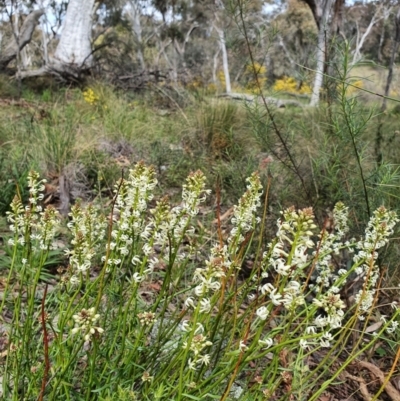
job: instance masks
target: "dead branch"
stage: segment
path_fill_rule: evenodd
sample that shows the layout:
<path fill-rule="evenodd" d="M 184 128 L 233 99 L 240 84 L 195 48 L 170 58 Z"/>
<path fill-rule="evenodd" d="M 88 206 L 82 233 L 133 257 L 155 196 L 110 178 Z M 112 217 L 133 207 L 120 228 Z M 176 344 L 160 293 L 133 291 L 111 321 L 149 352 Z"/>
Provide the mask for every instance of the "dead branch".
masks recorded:
<path fill-rule="evenodd" d="M 42 9 L 33 11 L 28 15 L 23 24 L 21 28 L 20 34 L 18 38 L 18 44 L 17 39 L 13 36 L 3 52 L 1 53 L 0 58 L 0 69 L 4 69 L 10 62 L 16 58 L 18 53 L 30 42 L 34 31 L 38 23 L 39 18 L 44 14 L 44 9 Z"/>
<path fill-rule="evenodd" d="M 352 375 L 347 372 L 344 372 L 344 377 L 347 378 L 348 378 L 359 383 L 360 391 L 365 401 L 371 401 L 373 397 L 371 395 L 368 390 L 367 385 L 365 382 L 365 380 L 363 378 Z"/>
<path fill-rule="evenodd" d="M 79 82 L 82 74 L 85 70 L 83 68 L 82 70 L 73 65 L 64 64 L 54 59 L 50 59 L 50 63 L 38 69 L 34 70 L 24 70 L 19 73 L 17 73 L 16 78 L 20 78 L 23 79 L 41 76 L 52 75 L 57 77 L 63 81 L 68 81 Z"/>
<path fill-rule="evenodd" d="M 359 361 L 358 364 L 359 366 L 368 370 L 378 378 L 381 383 L 381 384 L 385 383 L 386 379 L 384 374 L 378 367 L 371 363 L 364 361 Z M 393 401 L 400 401 L 400 392 L 388 381 L 386 384 L 384 389 L 387 394 L 392 400 Z"/>

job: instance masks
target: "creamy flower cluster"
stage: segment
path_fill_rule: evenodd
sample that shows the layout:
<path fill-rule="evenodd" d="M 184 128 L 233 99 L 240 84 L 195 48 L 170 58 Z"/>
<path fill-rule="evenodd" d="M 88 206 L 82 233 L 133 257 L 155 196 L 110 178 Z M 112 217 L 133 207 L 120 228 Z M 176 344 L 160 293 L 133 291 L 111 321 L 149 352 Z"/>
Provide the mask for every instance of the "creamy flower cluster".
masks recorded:
<path fill-rule="evenodd" d="M 60 222 L 59 213 L 54 207 L 50 205 L 43 211 L 42 207 L 39 203 L 43 198 L 44 185 L 45 180 L 39 180 L 39 174 L 33 170 L 28 175 L 29 197 L 29 205 L 24 207 L 20 199 L 16 195 L 11 204 L 11 211 L 7 212 L 7 219 L 10 224 L 9 227 L 14 236 L 9 239 L 8 243 L 11 247 L 17 244 L 24 246 L 26 241 L 30 241 L 31 249 L 36 252 L 49 250 L 53 248 L 54 239 L 59 228 Z"/>
<path fill-rule="evenodd" d="M 202 352 L 206 348 L 211 346 L 212 342 L 208 340 L 206 336 L 203 334 L 204 328 L 199 322 L 194 331 L 193 335 L 189 334 L 190 341 L 184 341 L 182 347 L 182 348 L 191 352 L 191 357 L 188 361 L 188 366 L 190 370 L 197 370 L 198 367 L 202 365 L 209 365 L 210 361 L 210 355 Z M 187 321 L 185 321 L 182 327 L 182 330 L 190 333 L 192 330 L 189 325 Z"/>
<path fill-rule="evenodd" d="M 221 287 L 221 278 L 225 276 L 230 267 L 230 263 L 226 246 L 221 247 L 217 245 L 212 248 L 210 259 L 206 263 L 205 268 L 196 268 L 194 275 L 194 279 L 197 284 L 194 290 L 195 297 L 188 297 L 185 302 L 185 307 L 194 309 L 195 316 L 208 316 L 212 309 L 212 295 L 218 292 Z M 184 321 L 181 328 L 183 332 L 188 333 L 182 347 L 193 352 L 192 356 L 188 361 L 189 369 L 196 370 L 199 365 L 203 364 L 208 365 L 210 359 L 210 355 L 201 353 L 204 348 L 213 345 L 203 334 L 204 328 L 200 322 L 196 321 L 191 325 L 189 321 Z"/>
<path fill-rule="evenodd" d="M 269 268 L 275 271 L 275 283 L 265 283 L 258 288 L 261 294 L 269 299 L 266 305 L 260 306 L 257 311 L 257 317 L 262 321 L 267 319 L 272 309 L 280 306 L 289 311 L 296 312 L 301 306 L 314 311 L 324 310 L 323 317 L 319 312 L 312 322 L 313 326 L 305 327 L 305 337 L 315 336 L 319 338 L 321 346 L 327 346 L 332 340 L 331 330 L 341 326 L 345 306 L 338 293 L 339 289 L 331 285 L 333 277 L 330 261 L 330 254 L 343 245 L 339 240 L 348 230 L 347 225 L 347 209 L 341 203 L 335 207 L 334 216 L 334 226 L 331 232 L 323 230 L 320 235 L 320 240 L 317 250 L 312 231 L 316 228 L 312 209 L 308 208 L 296 211 L 293 207 L 286 209 L 277 223 L 278 229 L 275 240 L 270 244 L 268 251 L 264 253 L 261 265 L 262 273 L 262 279 L 268 277 Z M 316 286 L 310 283 L 309 288 L 314 288 L 314 298 L 311 304 L 306 299 L 308 289 L 303 287 L 309 273 L 307 269 L 315 258 L 315 268 L 320 278 L 316 280 Z M 304 349 L 309 349 L 310 345 L 308 341 L 303 338 L 299 345 Z M 268 345 L 272 343 L 271 337 Z"/>
<path fill-rule="evenodd" d="M 226 273 L 230 269 L 231 263 L 229 258 L 227 246 L 215 245 L 211 250 L 211 256 L 205 263 L 205 267 L 196 269 L 193 276 L 194 280 L 197 284 L 194 290 L 194 294 L 199 298 L 201 298 L 204 302 L 204 297 L 211 295 L 220 289 L 221 285 L 221 277 L 225 277 Z"/>
<path fill-rule="evenodd" d="M 73 319 L 75 322 L 75 327 L 71 330 L 72 334 L 76 334 L 81 332 L 84 336 L 85 341 L 91 341 L 92 337 L 97 334 L 98 336 L 104 332 L 104 329 L 95 325 L 101 315 L 95 313 L 95 308 L 93 307 L 89 309 L 83 309 L 77 314 L 73 315 Z"/>
<path fill-rule="evenodd" d="M 72 235 L 71 243 L 72 248 L 64 250 L 67 256 L 68 254 L 71 273 L 70 280 L 72 284 L 78 284 L 82 278 L 82 274 L 88 272 L 91 268 L 94 257 L 99 250 L 99 247 L 103 245 L 101 241 L 104 238 L 107 225 L 107 221 L 97 208 L 90 204 L 83 208 L 79 202 L 72 206 L 71 211 L 69 215 L 71 219 L 67 225 Z"/>
<path fill-rule="evenodd" d="M 316 227 L 313 220 L 313 214 L 312 209 L 308 208 L 296 211 L 294 208 L 288 208 L 281 214 L 284 216 L 277 221 L 278 229 L 275 241 L 269 245 L 269 250 L 263 254 L 263 258 L 261 264 L 262 274 L 261 278 L 268 278 L 268 269 L 272 268 L 279 276 L 286 278 L 281 281 L 285 284 L 277 287 L 270 283 L 263 284 L 259 288 L 261 294 L 267 296 L 271 302 L 268 306 L 261 306 L 257 311 L 257 315 L 261 320 L 265 320 L 268 316 L 270 311 L 273 307 L 282 305 L 286 310 L 294 310 L 305 303 L 304 295 L 301 280 L 303 270 L 308 264 L 308 249 L 314 248 L 314 243 L 311 238 L 313 234 L 312 230 Z"/>
<path fill-rule="evenodd" d="M 16 241 L 22 245 L 25 243 L 25 235 L 26 229 L 30 227 L 29 220 L 27 223 L 25 210 L 21 201 L 19 197 L 15 196 L 13 200 L 10 205 L 11 211 L 6 212 L 7 216 L 7 219 L 9 223 L 9 228 L 12 233 L 14 233 L 14 238 L 9 240 L 9 246 L 14 246 Z"/>
<path fill-rule="evenodd" d="M 184 234 L 194 234 L 194 227 L 190 226 L 191 218 L 197 215 L 199 211 L 200 204 L 204 202 L 211 191 L 205 188 L 206 177 L 199 169 L 198 171 L 193 172 L 187 177 L 186 182 L 183 186 L 182 197 L 182 204 L 172 208 L 167 220 L 168 224 L 165 228 L 164 233 L 168 233 L 168 235 L 171 240 L 166 248 L 166 252 L 176 255 L 176 261 L 183 260 L 187 255 L 183 251 L 178 249 L 181 243 Z M 173 247 L 170 250 L 169 246 Z"/>
<path fill-rule="evenodd" d="M 144 312 L 138 314 L 139 322 L 144 326 L 150 326 L 156 322 L 156 318 L 154 313 L 152 312 Z"/>
<path fill-rule="evenodd" d="M 54 249 L 53 242 L 60 225 L 60 216 L 58 211 L 50 204 L 43 212 L 40 212 L 40 216 L 36 224 L 34 224 L 33 230 L 30 236 L 31 240 L 37 240 L 37 244 L 36 249 L 45 250 Z"/>
<path fill-rule="evenodd" d="M 356 294 L 356 301 L 359 305 L 358 313 L 361 320 L 365 319 L 363 314 L 369 311 L 373 303 L 375 292 L 375 287 L 379 277 L 379 269 L 376 263 L 378 256 L 378 250 L 387 244 L 391 235 L 393 234 L 395 226 L 399 220 L 395 212 L 387 210 L 385 207 L 381 206 L 373 214 L 369 222 L 363 239 L 357 243 L 358 251 L 353 259 L 356 266 L 355 272 L 364 278 L 364 287 Z"/>
<path fill-rule="evenodd" d="M 199 170 L 195 171 L 197 172 L 192 172 L 187 178 L 186 182 L 183 186 L 182 199 L 183 201 L 182 208 L 188 215 L 194 216 L 198 214 L 199 210 L 199 205 L 206 200 L 206 196 L 212 192 L 205 189 L 205 184 L 206 178 L 204 174 Z"/>
<path fill-rule="evenodd" d="M 193 309 L 196 319 L 202 316 L 206 317 L 211 313 L 213 295 L 217 293 L 221 287 L 221 280 L 230 269 L 232 264 L 229 258 L 227 246 L 215 245 L 211 251 L 211 255 L 204 268 L 197 268 L 194 273 L 194 280 L 196 284 L 194 291 L 194 297 L 188 297 L 185 302 L 185 307 Z M 207 346 L 212 346 L 211 342 L 206 340 L 206 337 L 202 333 L 204 329 L 203 325 L 196 320 L 191 327 L 189 321 L 182 322 L 182 331 L 190 333 L 188 335 L 191 341 L 185 340 L 184 344 L 184 348 L 190 349 L 195 354 L 188 360 L 189 369 L 196 370 L 197 366 L 203 364 L 207 365 L 211 357 L 207 354 L 202 354 L 201 351 Z"/>
<path fill-rule="evenodd" d="M 193 357 L 188 361 L 189 369 L 195 370 L 199 364 L 209 364 L 210 356 L 201 352 L 206 347 L 212 345 L 201 332 L 205 329 L 196 319 L 206 319 L 212 310 L 215 299 L 214 295 L 220 291 L 223 278 L 230 274 L 234 274 L 236 267 L 232 261 L 245 238 L 245 234 L 254 229 L 254 225 L 259 221 L 255 214 L 257 209 L 260 205 L 260 201 L 262 186 L 258 175 L 255 172 L 248 180 L 247 190 L 234 208 L 233 216 L 231 220 L 233 227 L 227 241 L 228 245 L 220 244 L 216 244 L 212 247 L 210 258 L 205 262 L 203 267 L 198 267 L 194 273 L 193 278 L 196 285 L 193 291 L 193 296 L 186 299 L 185 307 L 194 309 L 195 320 L 190 328 L 189 322 L 185 322 L 183 327 L 184 331 L 188 331 L 191 341 L 185 340 L 183 347 L 193 352 Z M 190 215 L 192 209 L 184 206 Z M 185 200 L 184 205 L 188 204 Z"/>
<path fill-rule="evenodd" d="M 141 161 L 135 167 L 129 171 L 129 176 L 117 185 L 115 192 L 118 191 L 114 209 L 116 217 L 115 226 L 111 234 L 112 240 L 109 246 L 114 258 L 108 258 L 107 262 L 110 267 L 120 264 L 123 259 L 127 257 L 132 257 L 132 251 L 137 247 L 140 235 L 144 231 L 147 206 L 149 201 L 153 199 L 153 191 L 157 183 L 154 168 L 145 166 Z M 142 249 L 145 255 L 149 252 L 146 249 Z"/>
<path fill-rule="evenodd" d="M 150 217 L 146 223 L 143 219 L 141 227 L 140 237 L 143 243 L 140 248 L 140 252 L 132 256 L 132 265 L 140 267 L 133 275 L 133 279 L 137 282 L 143 281 L 146 275 L 152 272 L 155 266 L 163 262 L 168 264 L 171 254 L 176 262 L 183 259 L 187 256 L 179 249 L 184 235 L 194 233 L 194 228 L 190 226 L 191 218 L 198 213 L 200 203 L 204 202 L 206 196 L 210 191 L 205 189 L 205 175 L 200 171 L 196 171 L 188 176 L 186 182 L 183 186 L 182 201 L 181 205 L 171 208 L 168 201 L 168 198 L 164 198 L 157 202 L 156 207 L 150 210 Z M 144 257 L 140 257 L 139 253 L 143 253 Z"/>
<path fill-rule="evenodd" d="M 348 208 L 342 202 L 338 202 L 335 206 L 333 212 L 333 225 L 330 231 L 325 228 L 322 230 L 319 236 L 318 255 L 316 250 L 313 255 L 316 257 L 315 269 L 316 273 L 315 285 L 311 284 L 310 287 L 316 292 L 322 292 L 333 285 L 331 284 L 335 282 L 336 290 L 333 292 L 338 292 L 340 288 L 339 289 L 338 284 L 341 287 L 346 283 L 347 271 L 343 269 L 338 271 L 336 275 L 335 272 L 336 268 L 332 263 L 332 256 L 339 254 L 340 250 L 346 248 L 351 251 L 350 243 L 344 243 L 343 240 L 349 229 L 348 226 Z"/>
<path fill-rule="evenodd" d="M 274 243 L 270 244 L 269 252 L 265 253 L 263 259 L 263 270 L 265 271 L 271 265 L 277 273 L 284 276 L 290 276 L 292 271 L 298 271 L 304 269 L 308 262 L 307 251 L 315 246 L 311 237 L 316 226 L 313 219 L 313 212 L 311 208 L 307 208 L 297 211 L 292 207 L 282 212 L 283 217 L 277 221 L 278 229 Z"/>
<path fill-rule="evenodd" d="M 314 298 L 313 303 L 320 308 L 322 308 L 326 314 L 324 317 L 320 315 L 317 316 L 314 321 L 316 326 L 322 328 L 329 326 L 329 328 L 333 329 L 341 327 L 341 322 L 344 315 L 345 303 L 341 299 L 339 294 L 334 294 L 331 291 L 323 295 L 322 295 L 320 299 Z"/>
<path fill-rule="evenodd" d="M 258 173 L 253 173 L 251 177 L 247 178 L 247 189 L 246 191 L 239 201 L 237 205 L 234 206 L 233 216 L 231 220 L 233 227 L 230 233 L 228 240 L 232 252 L 235 252 L 239 247 L 241 243 L 245 238 L 244 235 L 252 229 L 254 228 L 255 224 L 260 222 L 260 218 L 255 215 L 257 209 L 261 204 L 260 200 L 262 193 L 262 187 Z"/>
<path fill-rule="evenodd" d="M 42 210 L 41 206 L 37 203 L 42 200 L 43 200 L 44 196 L 43 192 L 45 189 L 45 185 L 46 181 L 45 179 L 39 180 L 40 176 L 38 172 L 32 171 L 30 171 L 28 175 L 29 198 L 30 208 L 34 205 L 39 208 L 36 210 L 40 211 Z"/>

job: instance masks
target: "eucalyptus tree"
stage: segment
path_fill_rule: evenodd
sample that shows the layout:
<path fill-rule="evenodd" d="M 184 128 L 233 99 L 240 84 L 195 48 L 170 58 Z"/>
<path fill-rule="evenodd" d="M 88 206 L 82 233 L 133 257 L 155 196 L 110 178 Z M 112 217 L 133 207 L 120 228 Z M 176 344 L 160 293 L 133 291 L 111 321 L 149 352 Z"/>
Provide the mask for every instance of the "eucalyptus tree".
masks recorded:
<path fill-rule="evenodd" d="M 383 58 L 383 53 L 382 51 L 385 40 L 385 37 L 386 29 L 388 26 L 388 21 L 392 11 L 392 6 L 390 2 L 386 2 L 385 4 L 386 4 L 382 11 L 383 15 L 383 17 L 381 23 L 379 38 L 379 43 L 377 51 L 377 61 L 382 64 Z"/>
<path fill-rule="evenodd" d="M 70 0 L 65 17 L 62 33 L 54 55 L 55 60 L 59 65 L 60 70 L 73 68 L 78 70 L 93 67 L 93 62 L 91 42 L 92 34 L 92 23 L 95 6 L 95 0 Z"/>
<path fill-rule="evenodd" d="M 141 19 L 142 15 L 142 9 L 147 6 L 147 2 L 142 0 L 127 0 L 125 9 L 130 21 L 137 48 L 137 57 L 140 67 L 142 71 L 146 68 L 143 50 L 144 42 L 143 44 L 142 27 Z"/>
<path fill-rule="evenodd" d="M 162 18 L 158 21 L 154 21 L 154 27 L 157 37 L 159 52 L 159 57 L 162 56 L 169 67 L 172 81 L 176 84 L 178 81 L 180 69 L 187 74 L 186 53 L 188 45 L 195 31 L 202 28 L 199 20 L 202 15 L 198 13 L 197 2 L 189 0 L 153 0 L 152 5 Z"/>
<path fill-rule="evenodd" d="M 392 6 L 388 0 L 373 4 L 367 5 L 357 4 L 351 7 L 353 9 L 361 7 L 366 7 L 370 6 L 373 7 L 373 14 L 368 24 L 362 32 L 361 31 L 359 22 L 357 18 L 353 19 L 356 27 L 355 48 L 353 52 L 353 56 L 352 65 L 356 64 L 362 57 L 361 51 L 363 47 L 368 36 L 370 35 L 373 28 L 377 23 L 390 15 Z M 366 22 L 367 18 L 363 18 L 363 22 Z"/>
<path fill-rule="evenodd" d="M 21 69 L 18 63 L 18 76 L 21 78 L 51 74 L 56 74 L 60 76 L 77 78 L 82 71 L 89 69 L 93 66 L 92 47 L 92 25 L 94 12 L 96 8 L 96 0 L 69 0 L 65 15 L 58 17 L 63 18 L 61 34 L 55 51 L 52 56 L 47 55 L 47 47 L 43 50 L 46 55 L 42 58 L 46 61 L 41 68 L 35 70 Z M 14 29 L 14 37 L 0 56 L 0 67 L 5 68 L 13 58 L 17 57 L 18 52 L 31 41 L 32 35 L 39 22 L 39 18 L 44 14 L 49 11 L 52 6 L 56 9 L 60 6 L 60 2 L 48 2 L 47 9 L 39 8 L 35 1 L 29 2 L 21 2 L 25 11 L 30 12 L 21 27 L 17 32 Z M 18 2 L 15 0 L 11 0 L 9 10 L 13 10 Z"/>
<path fill-rule="evenodd" d="M 299 79 L 300 83 L 304 81 L 307 71 L 302 67 L 313 68 L 312 59 L 310 56 L 315 50 L 315 42 L 317 35 L 317 29 L 311 12 L 308 6 L 300 0 L 288 0 L 286 8 L 275 15 L 269 25 L 275 26 L 275 32 L 271 39 L 272 45 L 268 48 L 269 58 L 274 58 L 274 70 L 269 72 L 272 80 L 276 76 L 293 76 Z"/>
<path fill-rule="evenodd" d="M 388 68 L 388 74 L 385 87 L 385 96 L 386 96 L 383 100 L 382 107 L 382 111 L 386 110 L 387 97 L 389 96 L 393 78 L 394 67 L 396 58 L 398 54 L 400 46 L 400 3 L 397 7 L 396 13 L 394 16 L 394 23 L 393 42 L 391 56 Z"/>
<path fill-rule="evenodd" d="M 316 61 L 315 76 L 312 91 L 310 106 L 317 106 L 320 98 L 320 92 L 323 82 L 323 78 L 326 55 L 327 47 L 327 39 L 329 36 L 329 19 L 331 15 L 332 7 L 335 0 L 304 0 L 311 9 L 318 31 Z"/>

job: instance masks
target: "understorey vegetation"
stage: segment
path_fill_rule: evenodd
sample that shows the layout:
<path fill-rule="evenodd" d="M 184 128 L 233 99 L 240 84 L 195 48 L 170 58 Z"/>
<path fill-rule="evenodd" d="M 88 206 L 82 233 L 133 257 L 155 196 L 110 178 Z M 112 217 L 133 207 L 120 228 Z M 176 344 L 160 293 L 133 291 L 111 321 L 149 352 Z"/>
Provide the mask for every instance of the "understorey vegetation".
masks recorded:
<path fill-rule="evenodd" d="M 339 201 L 332 211 L 332 219 L 321 227 L 316 225 L 312 208 L 284 209 L 275 223 L 275 235 L 266 239 L 265 229 L 269 187 L 263 187 L 257 172 L 246 179 L 247 189 L 232 210 L 229 224 L 225 228 L 218 210 L 216 222 L 207 225 L 206 201 L 209 195 L 204 174 L 199 170 L 190 174 L 183 185 L 180 204 L 172 206 L 168 198 L 153 198 L 157 180 L 154 168 L 138 163 L 117 182 L 108 215 L 95 203 L 74 203 L 66 221 L 52 205 L 42 207 L 46 182 L 33 170 L 28 175 L 28 203 L 23 205 L 20 196 L 15 197 L 7 214 L 10 233 L 5 244 L 2 265 L 8 267 L 1 298 L 3 398 L 12 400 L 61 399 L 109 400 L 120 399 L 160 400 L 207 399 L 285 399 L 290 396 L 300 400 L 317 400 L 329 389 L 342 385 L 355 369 L 375 367 L 365 359 L 391 346 L 396 353 L 398 339 L 399 309 L 396 301 L 382 303 L 383 272 L 378 256 L 386 248 L 398 219 L 395 213 L 382 206 L 373 211 L 359 238 L 349 237 L 349 208 Z M 390 377 L 396 369 L 399 350 L 380 383 L 375 384 L 375 399 L 390 386 Z M 244 264 L 250 260 L 251 268 L 243 275 Z"/>

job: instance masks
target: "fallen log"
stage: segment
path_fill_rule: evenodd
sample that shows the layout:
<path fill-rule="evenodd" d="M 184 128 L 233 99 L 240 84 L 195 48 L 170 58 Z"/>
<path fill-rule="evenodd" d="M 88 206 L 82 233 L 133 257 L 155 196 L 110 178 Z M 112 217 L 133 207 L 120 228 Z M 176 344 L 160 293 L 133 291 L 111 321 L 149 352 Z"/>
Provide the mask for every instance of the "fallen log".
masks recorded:
<path fill-rule="evenodd" d="M 222 97 L 229 98 L 234 100 L 238 100 L 245 101 L 251 103 L 256 103 L 263 104 L 263 100 L 261 96 L 242 93 L 225 93 L 217 96 Z M 272 105 L 278 108 L 288 107 L 286 106 L 304 107 L 304 105 L 297 101 L 293 100 L 279 99 L 271 97 L 264 97 L 267 104 Z"/>

